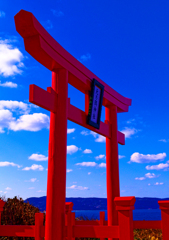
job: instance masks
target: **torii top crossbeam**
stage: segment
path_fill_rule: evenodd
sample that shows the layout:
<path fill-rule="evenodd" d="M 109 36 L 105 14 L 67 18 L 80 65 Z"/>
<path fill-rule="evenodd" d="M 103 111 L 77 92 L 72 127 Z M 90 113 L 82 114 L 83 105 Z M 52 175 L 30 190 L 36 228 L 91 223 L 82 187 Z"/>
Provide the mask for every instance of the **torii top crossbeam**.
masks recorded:
<path fill-rule="evenodd" d="M 51 240 L 55 239 L 60 240 L 64 239 L 64 222 L 65 200 L 66 178 L 66 157 L 67 135 L 67 119 L 68 119 L 82 126 L 92 130 L 106 137 L 107 191 L 108 215 L 108 225 L 118 224 L 114 203 L 114 198 L 119 196 L 119 178 L 118 155 L 118 143 L 125 144 L 125 138 L 123 134 L 117 130 L 117 113 L 122 112 L 127 112 L 131 103 L 131 99 L 124 97 L 117 92 L 100 79 L 70 54 L 54 39 L 50 35 L 41 25 L 37 20 L 32 13 L 22 10 L 15 16 L 16 31 L 23 37 L 26 51 L 40 63 L 52 72 L 52 87 L 48 87 L 46 91 L 34 85 L 30 85 L 30 94 L 29 101 L 50 111 L 51 112 L 50 123 L 49 151 L 48 164 L 47 200 L 46 213 L 45 240 Z M 89 102 L 89 97 L 92 79 L 95 79 L 104 86 L 103 104 L 106 108 L 106 121 L 100 123 L 100 129 L 95 129 L 94 127 L 87 125 L 86 121 L 88 112 Z M 70 84 L 85 94 L 85 112 L 70 104 L 70 99 L 68 99 L 68 82 Z"/>

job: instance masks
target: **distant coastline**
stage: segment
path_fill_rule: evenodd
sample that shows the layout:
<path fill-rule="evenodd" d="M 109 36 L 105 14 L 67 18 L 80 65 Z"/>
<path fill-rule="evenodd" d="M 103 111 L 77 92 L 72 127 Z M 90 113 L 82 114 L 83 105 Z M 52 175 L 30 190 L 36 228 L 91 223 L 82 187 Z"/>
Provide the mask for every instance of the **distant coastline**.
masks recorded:
<path fill-rule="evenodd" d="M 73 205 L 73 210 L 107 210 L 107 198 L 82 198 L 78 197 L 80 198 L 66 198 L 66 202 L 73 202 L 74 206 Z M 136 197 L 135 209 L 159 209 L 158 201 L 163 200 L 169 200 L 169 198 L 150 198 L 146 197 L 142 198 Z M 29 201 L 30 204 L 40 209 L 40 211 L 46 211 L 46 196 L 42 196 L 44 197 L 34 197 L 28 198 L 25 200 L 23 201 L 25 202 Z"/>

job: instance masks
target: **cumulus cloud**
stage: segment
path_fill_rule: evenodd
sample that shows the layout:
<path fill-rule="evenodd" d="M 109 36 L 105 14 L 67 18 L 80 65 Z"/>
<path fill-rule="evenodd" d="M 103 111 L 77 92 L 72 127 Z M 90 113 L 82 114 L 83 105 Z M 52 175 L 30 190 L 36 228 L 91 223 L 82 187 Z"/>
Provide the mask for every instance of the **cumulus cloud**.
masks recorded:
<path fill-rule="evenodd" d="M 78 147 L 74 145 L 69 145 L 71 146 L 67 146 L 67 154 L 71 154 L 70 155 L 78 151 L 80 149 Z"/>
<path fill-rule="evenodd" d="M 12 113 L 8 110 L 0 110 L 0 133 L 4 133 L 4 129 L 3 131 L 4 128 L 8 128 L 12 120 L 13 121 L 14 119 Z"/>
<path fill-rule="evenodd" d="M 92 172 L 88 172 L 88 175 L 92 174 L 90 173 Z"/>
<path fill-rule="evenodd" d="M 17 164 L 16 164 L 12 162 L 8 162 L 7 161 L 3 162 L 0 162 L 0 167 L 8 167 L 9 166 L 16 167 L 20 168 L 22 166 Z"/>
<path fill-rule="evenodd" d="M 85 136 L 89 135 L 89 132 L 85 130 L 84 130 L 80 133 Z"/>
<path fill-rule="evenodd" d="M 74 171 L 71 169 L 67 169 L 67 173 Z"/>
<path fill-rule="evenodd" d="M 125 127 L 125 129 L 121 131 L 124 135 L 125 133 L 125 138 L 132 138 L 130 137 L 138 132 L 138 130 L 134 128 L 131 128 Z"/>
<path fill-rule="evenodd" d="M 9 130 L 10 129 L 14 131 L 18 131 L 22 130 L 31 131 L 35 132 L 40 130 L 44 128 L 49 128 L 49 117 L 45 114 L 39 113 L 36 113 L 32 114 L 28 114 L 20 116 L 20 118 L 15 121 L 12 121 L 9 126 Z"/>
<path fill-rule="evenodd" d="M 145 180 L 145 177 L 139 177 L 141 178 L 137 177 L 136 176 L 135 180 Z"/>
<path fill-rule="evenodd" d="M 28 159 L 38 161 L 47 161 L 48 159 L 49 158 L 41 154 L 32 154 L 31 157 L 30 155 Z"/>
<path fill-rule="evenodd" d="M 120 158 L 118 159 L 126 158 L 124 157 L 126 156 L 122 155 L 117 156 Z"/>
<path fill-rule="evenodd" d="M 37 181 L 37 178 L 32 178 L 29 180 L 25 180 L 25 182 L 33 182 Z"/>
<path fill-rule="evenodd" d="M 100 163 L 98 166 L 102 168 L 106 168 L 106 163 Z"/>
<path fill-rule="evenodd" d="M 153 173 L 147 173 L 147 175 L 146 173 L 144 177 L 136 177 L 135 180 L 145 180 L 146 178 L 150 178 L 148 179 L 152 178 L 156 178 L 160 176 L 161 175 L 156 175 Z"/>
<path fill-rule="evenodd" d="M 130 158 L 130 162 L 143 163 L 155 162 L 159 160 L 162 161 L 163 161 L 166 156 L 166 153 L 152 154 L 146 154 L 148 155 L 141 154 L 137 152 L 136 152 L 132 154 Z"/>
<path fill-rule="evenodd" d="M 5 16 L 5 12 L 4 11 L 0 11 L 0 18 L 6 17 Z"/>
<path fill-rule="evenodd" d="M 6 186 L 5 190 L 13 190 L 11 188 L 7 187 Z"/>
<path fill-rule="evenodd" d="M 80 58 L 80 61 L 84 62 L 82 61 L 86 61 L 90 59 L 91 59 L 91 55 L 88 53 L 84 55 L 83 54 Z"/>
<path fill-rule="evenodd" d="M 159 183 L 160 182 L 157 182 L 153 185 L 163 185 L 164 183 L 163 182 Z"/>
<path fill-rule="evenodd" d="M 101 154 L 95 157 L 96 160 L 105 159 L 107 157 L 103 154 Z"/>
<path fill-rule="evenodd" d="M 34 164 L 30 167 L 26 167 L 21 170 L 27 171 L 32 170 L 36 170 L 43 171 L 44 169 L 45 168 L 41 165 Z"/>
<path fill-rule="evenodd" d="M 105 142 L 106 140 L 107 139 L 103 136 L 101 135 L 97 135 L 99 136 L 95 139 L 95 142 Z"/>
<path fill-rule="evenodd" d="M 10 40 L 6 40 L 8 39 L 4 40 L 0 40 L 0 75 L 7 77 L 22 73 L 22 71 L 21 69 L 24 65 L 22 61 L 23 57 L 23 55 L 18 48 L 15 47 L 10 44 Z"/>
<path fill-rule="evenodd" d="M 67 187 L 68 189 L 81 190 L 89 190 L 89 188 L 88 187 L 84 187 L 75 185 L 71 185 L 73 186 Z"/>
<path fill-rule="evenodd" d="M 54 16 L 59 17 L 65 16 L 64 15 L 64 13 L 62 11 L 58 10 L 51 9 L 52 12 Z"/>
<path fill-rule="evenodd" d="M 92 153 L 92 150 L 90 149 L 85 149 L 83 152 L 83 153 L 88 154 Z"/>
<path fill-rule="evenodd" d="M 67 134 L 73 133 L 75 130 L 75 128 L 71 128 L 73 129 L 67 129 Z"/>
<path fill-rule="evenodd" d="M 165 142 L 165 143 L 169 141 L 169 140 L 165 139 L 161 139 L 158 141 L 164 142 Z"/>
<path fill-rule="evenodd" d="M 159 175 L 158 176 L 153 173 L 148 173 L 144 175 L 148 178 L 157 178 Z"/>
<path fill-rule="evenodd" d="M 23 110 L 21 111 L 26 112 L 30 109 L 29 108 L 28 104 L 24 103 L 20 101 L 4 100 L 0 100 L 0 110 L 5 109 L 7 109 L 12 111 L 19 110 Z"/>
<path fill-rule="evenodd" d="M 75 165 L 83 166 L 88 167 L 95 167 L 97 164 L 94 162 L 84 162 L 80 163 L 76 163 Z"/>
<path fill-rule="evenodd" d="M 15 83 L 7 81 L 3 83 L 2 84 L 0 80 L 0 86 L 3 87 L 16 88 L 17 88 L 18 85 Z"/>
<path fill-rule="evenodd" d="M 149 170 L 161 170 L 169 168 L 169 163 L 161 163 L 157 165 L 155 165 L 149 166 L 151 165 L 146 166 L 146 169 Z"/>

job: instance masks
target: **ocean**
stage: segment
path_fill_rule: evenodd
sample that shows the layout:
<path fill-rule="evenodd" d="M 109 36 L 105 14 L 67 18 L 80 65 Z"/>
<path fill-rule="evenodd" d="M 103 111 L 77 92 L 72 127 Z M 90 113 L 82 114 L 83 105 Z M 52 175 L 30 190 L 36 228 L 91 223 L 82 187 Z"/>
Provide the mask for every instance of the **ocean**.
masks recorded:
<path fill-rule="evenodd" d="M 159 209 L 135 209 L 137 210 L 133 210 L 133 220 L 161 220 L 161 210 Z M 99 221 L 99 217 L 100 211 L 104 211 L 105 213 L 105 220 L 107 220 L 107 210 L 75 210 L 75 217 L 83 217 L 86 221 L 87 219 L 91 220 L 95 220 L 98 219 Z"/>

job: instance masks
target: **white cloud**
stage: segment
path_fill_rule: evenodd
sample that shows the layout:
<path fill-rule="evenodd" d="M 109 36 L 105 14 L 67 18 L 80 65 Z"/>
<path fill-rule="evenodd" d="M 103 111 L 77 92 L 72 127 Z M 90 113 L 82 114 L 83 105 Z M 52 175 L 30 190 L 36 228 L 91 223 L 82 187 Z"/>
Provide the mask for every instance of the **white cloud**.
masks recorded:
<path fill-rule="evenodd" d="M 12 120 L 13 121 L 14 119 L 12 113 L 8 110 L 0 110 L 0 133 L 4 133 L 4 129 L 3 131 L 4 128 L 8 128 Z"/>
<path fill-rule="evenodd" d="M 32 114 L 28 114 L 20 116 L 20 118 L 15 121 L 12 121 L 10 124 L 9 129 L 13 130 L 14 131 L 18 131 L 22 130 L 31 131 L 35 132 L 40 130 L 44 128 L 49 128 L 49 117 L 45 114 L 39 113 L 36 113 Z"/>
<path fill-rule="evenodd" d="M 89 131 L 91 132 L 88 134 L 90 134 L 95 138 L 99 135 L 95 132 L 93 131 Z"/>
<path fill-rule="evenodd" d="M 4 11 L 0 11 L 0 18 L 6 17 L 5 16 L 5 12 Z"/>
<path fill-rule="evenodd" d="M 89 188 L 88 187 L 84 187 L 75 185 L 71 185 L 73 186 L 67 187 L 68 189 L 81 190 L 89 190 Z"/>
<path fill-rule="evenodd" d="M 90 167 L 95 167 L 97 164 L 94 162 L 84 162 L 75 164 L 76 165 Z"/>
<path fill-rule="evenodd" d="M 20 168 L 22 166 L 17 164 L 16 164 L 12 162 L 8 162 L 7 161 L 3 162 L 0 162 L 0 167 L 8 167 L 9 166 L 16 167 Z"/>
<path fill-rule="evenodd" d="M 32 170 L 36 170 L 43 171 L 44 169 L 45 168 L 41 165 L 34 164 L 30 167 L 26 167 L 21 170 L 23 170 L 27 171 Z"/>
<path fill-rule="evenodd" d="M 169 141 L 169 140 L 164 139 L 160 139 L 159 141 L 164 142 L 165 142 L 165 143 Z"/>
<path fill-rule="evenodd" d="M 88 172 L 88 175 L 92 174 L 90 173 L 92 172 Z"/>
<path fill-rule="evenodd" d="M 144 175 L 148 178 L 157 178 L 159 175 L 158 176 L 153 173 L 148 173 Z"/>
<path fill-rule="evenodd" d="M 144 177 L 136 177 L 135 180 L 145 180 L 146 178 L 150 178 L 148 179 L 152 178 L 156 178 L 160 176 L 161 175 L 156 175 L 153 173 L 148 173 L 144 175 L 146 176 Z"/>
<path fill-rule="evenodd" d="M 45 27 L 48 29 L 52 29 L 53 27 L 53 25 L 51 21 L 49 20 L 48 19 L 45 23 Z"/>
<path fill-rule="evenodd" d="M 145 180 L 145 177 L 139 177 L 141 178 L 136 177 L 135 180 Z"/>
<path fill-rule="evenodd" d="M 124 135 L 125 133 L 125 138 L 130 138 L 130 137 L 138 132 L 138 130 L 134 128 L 131 128 L 125 127 L 125 129 L 121 131 Z"/>
<path fill-rule="evenodd" d="M 148 186 L 152 185 L 150 184 L 149 182 Z"/>
<path fill-rule="evenodd" d="M 103 154 L 101 154 L 95 157 L 96 160 L 105 159 L 107 157 Z"/>
<path fill-rule="evenodd" d="M 45 192 L 47 191 L 39 190 L 36 192 Z"/>
<path fill-rule="evenodd" d="M 75 128 L 71 128 L 73 129 L 67 129 L 67 134 L 73 133 L 75 130 Z"/>
<path fill-rule="evenodd" d="M 160 182 L 157 182 L 153 185 L 163 185 L 164 183 L 163 182 L 159 183 Z"/>
<path fill-rule="evenodd" d="M 118 159 L 126 158 L 124 157 L 126 156 L 122 155 L 117 156 L 120 158 Z"/>
<path fill-rule="evenodd" d="M 82 55 L 80 58 L 80 61 L 86 61 L 92 58 L 91 57 L 91 56 L 88 52 L 86 55 Z"/>
<path fill-rule="evenodd" d="M 4 189 L 6 190 L 12 190 L 12 189 L 8 187 L 6 188 Z"/>
<path fill-rule="evenodd" d="M 29 180 L 25 180 L 25 182 L 34 182 L 38 179 L 36 178 L 32 178 Z"/>
<path fill-rule="evenodd" d="M 90 149 L 86 149 L 82 152 L 86 154 L 92 153 L 92 150 Z"/>
<path fill-rule="evenodd" d="M 106 163 L 101 163 L 97 166 L 104 168 L 106 168 Z"/>
<path fill-rule="evenodd" d="M 70 145 L 68 146 L 67 147 L 67 154 L 71 154 L 70 155 L 78 151 L 80 149 L 76 146 L 74 145 Z"/>
<path fill-rule="evenodd" d="M 64 13 L 62 11 L 58 10 L 51 9 L 52 12 L 54 16 L 59 17 L 65 16 L 64 15 Z"/>
<path fill-rule="evenodd" d="M 146 154 L 148 155 L 141 154 L 137 152 L 136 152 L 132 154 L 130 158 L 130 162 L 143 163 L 155 162 L 159 160 L 162 160 L 160 161 L 164 160 L 165 156 L 166 158 L 166 153 L 152 154 Z"/>
<path fill-rule="evenodd" d="M 0 86 L 3 87 L 16 88 L 17 88 L 18 85 L 16 83 L 5 81 L 7 82 L 1 83 L 1 80 L 0 82 Z"/>
<path fill-rule="evenodd" d="M 161 164 L 155 165 L 149 166 L 151 165 L 146 166 L 146 169 L 149 170 L 161 170 L 169 168 L 169 163 L 164 163 L 166 164 L 163 163 L 159 163 Z"/>
<path fill-rule="evenodd" d="M 71 169 L 67 169 L 67 173 L 74 171 Z"/>
<path fill-rule="evenodd" d="M 19 101 L 5 100 L 0 100 L 0 110 L 5 109 L 10 109 L 12 111 L 20 109 L 21 110 L 25 112 L 27 112 L 29 107 L 27 106 L 29 105 L 20 101 L 19 103 Z"/>
<path fill-rule="evenodd" d="M 99 134 L 98 138 L 95 139 L 95 142 L 105 142 L 106 140 L 106 138 L 104 136 L 100 135 Z"/>
<path fill-rule="evenodd" d="M 89 135 L 89 132 L 85 130 L 84 130 L 80 133 L 85 136 Z"/>
<path fill-rule="evenodd" d="M 32 154 L 31 157 L 30 155 L 28 159 L 38 161 L 47 161 L 48 159 L 49 158 L 41 154 Z"/>
<path fill-rule="evenodd" d="M 8 43 L 11 41 L 7 39 L 5 40 L 0 40 L 0 75 L 7 77 L 22 73 L 21 67 L 22 67 L 25 65 L 22 63 L 23 55 L 19 50 L 19 49 L 15 47 Z"/>

